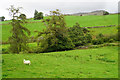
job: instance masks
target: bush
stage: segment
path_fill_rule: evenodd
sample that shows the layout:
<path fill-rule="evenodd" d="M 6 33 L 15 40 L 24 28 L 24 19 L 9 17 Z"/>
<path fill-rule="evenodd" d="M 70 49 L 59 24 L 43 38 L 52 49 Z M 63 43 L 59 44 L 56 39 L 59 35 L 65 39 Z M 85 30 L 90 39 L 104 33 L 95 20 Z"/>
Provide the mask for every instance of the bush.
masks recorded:
<path fill-rule="evenodd" d="M 109 41 L 110 43 L 114 42 L 114 39 L 110 39 Z"/>
<path fill-rule="evenodd" d="M 79 46 L 81 46 L 86 45 L 86 44 L 91 42 L 92 38 L 92 36 L 87 32 L 89 32 L 88 29 L 84 28 L 81 28 L 79 24 L 77 22 L 75 26 L 74 24 L 74 26 L 69 28 L 68 30 L 69 32 L 69 36 L 71 39 L 73 43 L 76 47 Z"/>
<path fill-rule="evenodd" d="M 109 42 L 109 37 L 104 37 L 102 38 L 104 43 L 107 42 Z"/>
<path fill-rule="evenodd" d="M 92 40 L 92 44 L 94 45 L 103 44 L 104 43 L 102 39 L 94 39 L 96 40 Z"/>
<path fill-rule="evenodd" d="M 112 35 L 106 36 L 102 38 L 104 42 L 108 42 L 111 43 L 109 42 L 119 41 L 118 36 L 119 35 L 116 34 Z"/>
<path fill-rule="evenodd" d="M 2 49 L 2 54 L 8 54 L 9 52 L 7 49 L 3 48 Z"/>
<path fill-rule="evenodd" d="M 117 34 L 106 36 L 104 36 L 104 35 L 100 33 L 97 37 L 96 35 L 96 39 L 91 42 L 95 45 L 100 44 L 102 44 L 106 42 L 112 43 L 110 42 L 118 41 L 118 35 Z"/>

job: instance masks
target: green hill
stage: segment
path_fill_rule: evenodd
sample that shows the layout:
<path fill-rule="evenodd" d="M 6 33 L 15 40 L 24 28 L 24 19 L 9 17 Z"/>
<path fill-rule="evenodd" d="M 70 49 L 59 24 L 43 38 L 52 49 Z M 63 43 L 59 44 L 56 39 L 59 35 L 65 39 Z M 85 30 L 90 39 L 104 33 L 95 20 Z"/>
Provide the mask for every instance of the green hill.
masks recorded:
<path fill-rule="evenodd" d="M 2 59 L 4 59 L 4 62 L 2 66 L 2 77 L 5 78 L 118 78 L 118 48 L 117 46 L 113 46 L 111 47 L 105 47 L 92 49 L 80 50 L 74 50 L 58 52 L 54 52 L 41 54 L 4 54 L 2 55 Z M 31 65 L 24 65 L 23 63 L 23 59 L 28 59 L 31 61 Z"/>
<path fill-rule="evenodd" d="M 114 25 L 118 25 L 118 16 L 117 14 L 115 15 L 111 15 L 97 16 L 65 16 L 65 19 L 67 27 L 72 27 L 77 22 L 79 23 L 81 27 L 87 27 L 91 26 L 89 27 L 96 26 L 101 26 Z M 44 24 L 39 20 L 35 20 L 31 19 L 27 21 L 30 23 L 26 23 L 24 26 L 28 28 L 31 32 L 31 36 L 36 36 L 37 33 L 35 33 L 36 29 L 37 31 L 41 31 L 41 30 L 46 28 Z M 11 21 L 9 21 L 0 22 L 4 25 L 0 26 L 1 28 L 2 26 L 2 38 L 3 42 L 7 41 L 9 36 L 11 35 L 10 31 L 12 27 L 11 26 L 10 24 L 7 24 Z M 113 28 L 111 26 L 110 30 L 106 28 L 106 32 L 103 33 L 109 32 L 110 33 L 112 29 L 114 29 L 115 33 L 117 31 L 117 27 L 115 28 Z M 100 31 L 103 32 L 103 30 Z M 46 16 L 45 18 L 47 18 Z"/>

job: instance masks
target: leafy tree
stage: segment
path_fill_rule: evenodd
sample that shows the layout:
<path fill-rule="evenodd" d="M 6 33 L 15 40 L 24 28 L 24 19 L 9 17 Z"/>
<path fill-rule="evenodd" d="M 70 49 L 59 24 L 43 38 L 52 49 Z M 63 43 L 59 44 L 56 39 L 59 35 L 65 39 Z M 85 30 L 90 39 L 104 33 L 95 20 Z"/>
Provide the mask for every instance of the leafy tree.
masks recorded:
<path fill-rule="evenodd" d="M 36 9 L 34 15 L 34 20 L 38 20 L 43 19 L 43 13 L 42 12 L 38 12 Z"/>
<path fill-rule="evenodd" d="M 27 19 L 26 18 L 26 15 L 24 14 L 20 14 L 19 18 L 23 20 Z"/>
<path fill-rule="evenodd" d="M 38 11 L 36 9 L 34 15 L 34 20 L 35 20 L 38 13 Z"/>
<path fill-rule="evenodd" d="M 10 8 L 8 8 L 9 12 L 12 17 L 12 23 L 11 21 L 12 29 L 11 31 L 12 35 L 13 36 L 9 37 L 10 46 L 10 50 L 14 53 L 18 53 L 27 49 L 27 42 L 28 38 L 27 34 L 30 35 L 30 31 L 22 25 L 24 24 L 22 23 L 25 23 L 25 20 L 20 20 L 18 19 L 22 18 L 17 15 L 21 14 L 20 11 L 21 7 L 15 8 L 12 4 Z"/>
<path fill-rule="evenodd" d="M 90 31 L 85 28 L 80 27 L 80 26 L 77 22 L 75 26 L 74 24 L 74 26 L 69 28 L 69 35 L 72 41 L 75 46 L 81 46 L 91 42 L 92 38 L 92 37 L 88 32 Z"/>
<path fill-rule="evenodd" d="M 4 21 L 5 17 L 3 15 L 1 18 L 1 21 Z"/>
<path fill-rule="evenodd" d="M 44 13 L 40 12 L 36 15 L 36 20 L 44 19 L 43 18 L 43 14 Z"/>
<path fill-rule="evenodd" d="M 109 12 L 105 11 L 104 14 L 105 15 L 109 15 Z"/>
<path fill-rule="evenodd" d="M 42 52 L 55 51 L 66 50 L 74 48 L 74 46 L 71 40 L 68 35 L 68 30 L 67 32 L 66 24 L 64 20 L 64 16 L 60 13 L 58 9 L 55 11 L 50 11 L 50 12 L 52 15 L 50 18 L 43 21 L 44 22 L 46 26 L 46 30 L 44 30 L 40 32 L 39 32 L 38 36 L 40 40 L 39 44 L 40 43 L 38 46 L 41 47 L 37 50 L 40 52 Z"/>

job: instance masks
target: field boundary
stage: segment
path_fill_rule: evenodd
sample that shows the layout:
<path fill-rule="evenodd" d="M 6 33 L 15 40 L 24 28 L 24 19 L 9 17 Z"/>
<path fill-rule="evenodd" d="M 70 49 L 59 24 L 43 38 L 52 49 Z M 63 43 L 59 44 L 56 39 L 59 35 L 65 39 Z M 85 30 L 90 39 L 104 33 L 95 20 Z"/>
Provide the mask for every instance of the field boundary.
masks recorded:
<path fill-rule="evenodd" d="M 84 28 L 100 28 L 107 27 L 111 27 L 120 26 L 120 25 L 108 25 L 106 26 L 95 26 L 83 27 Z M 28 23 L 38 23 L 42 21 L 33 21 L 31 22 L 25 22 Z M 1 25 L 9 25 L 11 23 L 7 23 L 5 24 L 0 24 Z"/>
<path fill-rule="evenodd" d="M 119 46 L 119 43 L 103 43 L 105 44 L 94 45 L 82 46 L 76 47 L 75 50 L 78 49 L 87 49 L 94 48 L 98 48 L 108 46 Z"/>
<path fill-rule="evenodd" d="M 42 21 L 33 21 L 31 22 L 25 22 L 28 23 L 38 23 Z M 1 25 L 9 25 L 11 23 L 9 22 L 10 23 L 0 24 Z"/>
<path fill-rule="evenodd" d="M 99 26 L 87 27 L 82 27 L 85 28 L 99 28 L 110 27 L 120 26 L 120 25 L 109 25 L 107 26 Z"/>

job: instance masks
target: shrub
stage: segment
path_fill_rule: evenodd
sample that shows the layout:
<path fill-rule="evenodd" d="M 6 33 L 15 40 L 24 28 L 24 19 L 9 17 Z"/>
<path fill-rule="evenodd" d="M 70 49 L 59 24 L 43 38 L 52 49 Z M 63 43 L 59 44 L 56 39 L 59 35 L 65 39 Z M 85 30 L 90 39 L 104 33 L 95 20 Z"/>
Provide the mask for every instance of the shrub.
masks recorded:
<path fill-rule="evenodd" d="M 69 32 L 69 36 L 71 39 L 73 43 L 76 47 L 79 46 L 81 46 L 86 45 L 86 44 L 91 42 L 92 38 L 92 36 L 87 32 L 89 32 L 88 29 L 84 28 L 81 28 L 79 24 L 77 22 L 75 26 L 74 24 L 74 26 L 69 28 L 68 30 Z"/>
<path fill-rule="evenodd" d="M 99 35 L 95 37 L 97 38 L 103 38 L 105 36 L 101 33 L 99 34 L 97 34 Z"/>
<path fill-rule="evenodd" d="M 3 48 L 2 49 L 2 54 L 8 54 L 9 52 L 7 49 Z"/>
<path fill-rule="evenodd" d="M 96 40 L 92 40 L 92 44 L 94 45 L 103 44 L 104 43 L 102 39 L 94 39 Z"/>
<path fill-rule="evenodd" d="M 110 43 L 114 42 L 114 39 L 110 39 L 109 41 Z"/>

